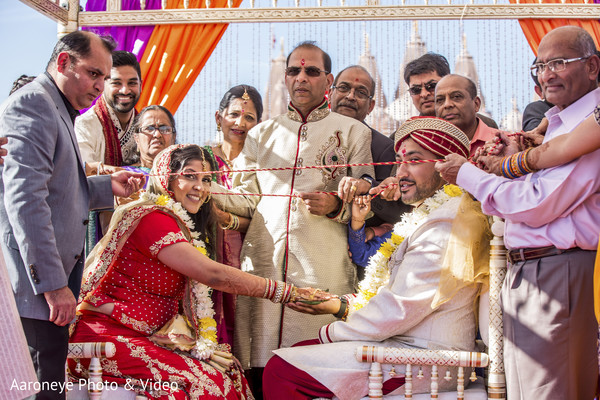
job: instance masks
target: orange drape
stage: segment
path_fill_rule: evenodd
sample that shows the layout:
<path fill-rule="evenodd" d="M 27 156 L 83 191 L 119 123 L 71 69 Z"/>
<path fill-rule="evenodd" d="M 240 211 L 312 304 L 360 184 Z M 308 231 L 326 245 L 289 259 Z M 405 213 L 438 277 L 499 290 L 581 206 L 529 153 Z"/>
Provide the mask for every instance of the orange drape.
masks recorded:
<path fill-rule="evenodd" d="M 580 26 L 588 31 L 594 39 L 598 48 L 600 41 L 600 22 L 596 20 L 562 19 L 520 19 L 519 22 L 527 40 L 534 53 L 537 54 L 539 44 L 544 35 L 553 29 L 557 27 L 568 25 Z M 542 0 L 543 3 L 562 3 L 564 0 Z M 539 0 L 520 0 L 519 3 L 539 3 Z M 584 0 L 566 0 L 566 3 L 584 3 Z M 516 0 L 510 0 L 511 3 L 516 3 Z"/>
<path fill-rule="evenodd" d="M 227 28 L 228 24 L 174 24 L 172 25 L 157 25 L 154 30 L 149 40 L 143 56 L 140 61 L 141 71 L 144 78 L 142 93 L 136 109 L 140 109 L 151 104 L 162 104 L 174 114 L 212 53 Z M 183 8 L 183 0 L 168 0 L 167 8 Z M 211 8 L 222 8 L 227 7 L 227 0 L 212 0 Z M 189 8 L 205 8 L 205 0 L 191 0 Z M 242 0 L 234 0 L 233 5 L 238 8 Z"/>

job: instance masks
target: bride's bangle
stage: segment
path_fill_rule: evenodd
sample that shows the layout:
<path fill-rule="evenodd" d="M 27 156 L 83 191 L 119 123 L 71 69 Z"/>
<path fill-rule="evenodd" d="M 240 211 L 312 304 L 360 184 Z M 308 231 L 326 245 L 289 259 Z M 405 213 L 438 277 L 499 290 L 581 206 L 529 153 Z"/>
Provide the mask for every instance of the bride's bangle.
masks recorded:
<path fill-rule="evenodd" d="M 268 299 L 275 303 L 280 303 L 284 304 L 289 302 L 290 300 L 296 296 L 296 289 L 294 285 L 290 284 L 280 281 L 276 281 L 266 278 L 266 283 L 265 292 L 262 297 Z"/>

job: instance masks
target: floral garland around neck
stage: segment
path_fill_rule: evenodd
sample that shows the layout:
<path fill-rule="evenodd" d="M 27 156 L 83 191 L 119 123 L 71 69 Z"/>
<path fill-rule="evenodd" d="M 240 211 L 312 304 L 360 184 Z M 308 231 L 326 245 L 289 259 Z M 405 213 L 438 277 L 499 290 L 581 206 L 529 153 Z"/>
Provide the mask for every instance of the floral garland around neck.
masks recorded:
<path fill-rule="evenodd" d="M 358 292 L 355 299 L 353 299 L 350 311 L 355 311 L 364 307 L 369 301 L 374 296 L 388 283 L 390 276 L 390 271 L 388 265 L 389 260 L 394 252 L 401 243 L 421 226 L 430 213 L 454 197 L 462 195 L 462 189 L 455 185 L 447 184 L 437 191 L 431 196 L 425 200 L 421 206 L 414 208 L 412 212 L 406 214 L 402 217 L 401 221 L 395 224 L 391 237 L 384 242 L 377 251 L 370 259 L 365 271 L 365 277 L 359 284 Z"/>
<path fill-rule="evenodd" d="M 211 289 L 207 286 L 195 280 L 189 280 L 192 284 L 191 292 L 193 297 L 192 303 L 195 307 L 195 311 L 198 329 L 196 336 L 196 343 L 190 354 L 196 358 L 203 360 L 210 358 L 217 347 L 217 324 L 213 317 L 215 313 L 211 296 Z M 142 200 L 150 201 L 159 206 L 165 207 L 169 209 L 183 221 L 190 232 L 193 246 L 204 255 L 207 255 L 206 243 L 201 239 L 199 233 L 195 231 L 193 222 L 187 212 L 180 203 L 175 201 L 170 196 L 153 194 L 146 191 L 141 196 Z"/>

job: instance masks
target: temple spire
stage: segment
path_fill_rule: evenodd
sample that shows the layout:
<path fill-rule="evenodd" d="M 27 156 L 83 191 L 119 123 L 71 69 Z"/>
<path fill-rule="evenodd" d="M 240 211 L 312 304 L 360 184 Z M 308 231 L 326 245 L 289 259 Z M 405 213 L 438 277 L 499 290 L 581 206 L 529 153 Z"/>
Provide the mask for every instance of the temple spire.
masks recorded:
<path fill-rule="evenodd" d="M 365 122 L 380 132 L 387 135 L 392 133 L 396 129 L 396 124 L 394 120 L 388 116 L 385 110 L 387 106 L 387 100 L 382 87 L 382 80 L 378 70 L 376 58 L 370 53 L 370 45 L 369 36 L 365 31 L 364 48 L 364 53 L 360 56 L 357 64 L 365 68 L 373 78 L 375 82 L 375 91 L 373 94 L 373 98 L 375 101 L 375 105 L 373 111 L 369 114 L 365 120 Z"/>
<path fill-rule="evenodd" d="M 280 53 L 278 56 L 271 60 L 271 68 L 267 85 L 264 92 L 263 101 L 263 110 L 264 108 L 262 119 L 263 121 L 284 113 L 287 111 L 288 97 L 288 92 L 285 85 L 285 75 L 284 75 L 286 59 L 284 48 L 284 40 L 282 36 L 280 40 Z"/>
<path fill-rule="evenodd" d="M 417 111 L 413 104 L 406 84 L 404 80 L 404 76 L 405 66 L 411 61 L 424 55 L 427 51 L 426 45 L 419 34 L 419 28 L 418 21 L 414 21 L 410 40 L 406 44 L 403 60 L 400 65 L 398 83 L 394 96 L 394 101 L 388 107 L 386 111 L 389 116 L 400 123 L 413 116 L 416 115 Z"/>
<path fill-rule="evenodd" d="M 476 84 L 478 96 L 481 98 L 481 104 L 479 113 L 489 116 L 490 115 L 486 108 L 485 99 L 480 86 L 480 81 L 474 59 L 468 50 L 466 33 L 463 31 L 461 38 L 461 49 L 455 64 L 454 73 L 465 76 L 472 80 Z"/>

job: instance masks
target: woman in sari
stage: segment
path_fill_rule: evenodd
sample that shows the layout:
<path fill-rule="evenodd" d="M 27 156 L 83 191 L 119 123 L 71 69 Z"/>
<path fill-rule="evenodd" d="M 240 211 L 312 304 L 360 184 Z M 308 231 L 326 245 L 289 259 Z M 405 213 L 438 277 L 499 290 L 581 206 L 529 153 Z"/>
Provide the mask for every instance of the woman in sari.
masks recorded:
<path fill-rule="evenodd" d="M 228 90 L 223 97 L 215 114 L 217 130 L 222 136 L 221 142 L 214 146 L 205 147 L 211 155 L 210 159 L 213 169 L 224 172 L 214 176 L 213 180 L 223 186 L 231 189 L 233 185 L 231 171 L 233 167 L 232 162 L 242 151 L 248 131 L 260 122 L 263 110 L 261 96 L 254 87 L 247 85 L 237 85 Z M 216 261 L 240 269 L 240 254 L 245 233 L 251 219 L 220 210 L 215 205 L 214 210 L 217 222 L 216 227 Z M 212 295 L 215 311 L 215 319 L 217 323 L 217 335 L 219 342 L 233 345 L 233 339 L 236 296 L 215 290 Z"/>
<path fill-rule="evenodd" d="M 159 105 L 150 105 L 141 110 L 133 122 L 134 132 L 134 136 L 140 156 L 140 165 L 135 168 L 146 175 L 150 174 L 154 159 L 162 150 L 176 143 L 176 133 L 174 117 L 168 109 Z"/>
<path fill-rule="evenodd" d="M 155 158 L 147 190 L 139 199 L 117 209 L 108 231 L 87 260 L 76 319 L 72 327 L 71 342 L 113 342 L 117 350 L 115 357 L 102 360 L 103 380 L 121 385 L 154 399 L 253 399 L 243 374 L 226 346 L 219 345 L 216 336 L 216 326 L 210 293 L 212 288 L 230 293 L 267 298 L 277 303 L 330 296 L 310 289 L 297 289 L 291 285 L 254 276 L 211 260 L 207 255 L 212 253 L 214 240 L 208 235 L 211 216 L 210 177 L 206 151 L 195 145 L 175 145 L 164 150 Z M 69 373 L 72 378 L 87 377 L 85 360 L 70 360 Z"/>

